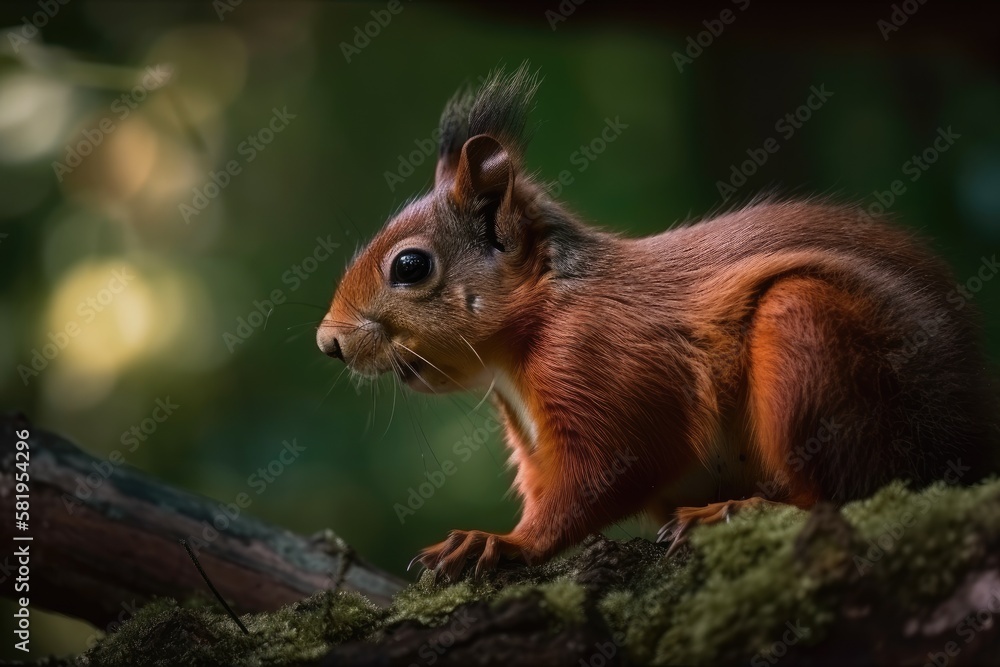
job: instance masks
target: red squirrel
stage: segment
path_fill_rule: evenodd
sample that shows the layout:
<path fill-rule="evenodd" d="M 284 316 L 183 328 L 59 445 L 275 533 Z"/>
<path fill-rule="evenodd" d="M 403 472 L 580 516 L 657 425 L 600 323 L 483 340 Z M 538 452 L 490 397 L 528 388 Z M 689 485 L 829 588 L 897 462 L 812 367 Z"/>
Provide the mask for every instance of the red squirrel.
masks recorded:
<path fill-rule="evenodd" d="M 475 91 L 458 92 L 444 108 L 434 188 L 392 217 L 348 266 L 317 332 L 318 347 L 363 377 L 391 373 L 412 390 L 430 393 L 490 389 L 502 419 L 524 512 L 507 535 L 460 529 L 413 559 L 454 581 L 472 564 L 477 576 L 496 567 L 501 559 L 537 564 L 618 520 L 643 512 L 670 524 L 675 546 L 693 524 L 718 522 L 748 504 L 783 503 L 807 509 L 821 500 L 838 504 L 866 496 L 894 478 L 925 484 L 957 468 L 969 482 L 989 469 L 993 395 L 971 305 L 957 299 L 949 269 L 910 234 L 855 208 L 814 201 L 767 201 L 640 239 L 591 227 L 550 196 L 544 184 L 524 168 L 526 118 L 539 81 L 524 65 L 513 73 L 494 73 Z"/>

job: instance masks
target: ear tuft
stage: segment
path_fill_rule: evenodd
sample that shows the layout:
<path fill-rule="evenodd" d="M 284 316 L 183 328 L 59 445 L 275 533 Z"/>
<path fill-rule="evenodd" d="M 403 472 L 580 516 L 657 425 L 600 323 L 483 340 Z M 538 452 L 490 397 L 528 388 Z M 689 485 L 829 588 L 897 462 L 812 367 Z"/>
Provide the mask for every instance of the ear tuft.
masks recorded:
<path fill-rule="evenodd" d="M 485 134 L 494 138 L 505 146 L 511 159 L 521 159 L 528 140 L 525 130 L 529 113 L 540 81 L 537 73 L 531 73 L 526 61 L 513 72 L 508 74 L 501 70 L 496 70 L 486 77 L 478 90 L 464 89 L 455 94 L 446 105 L 440 121 L 439 159 L 436 171 L 436 182 L 440 184 L 452 178 L 456 172 L 463 146 L 474 136 Z"/>

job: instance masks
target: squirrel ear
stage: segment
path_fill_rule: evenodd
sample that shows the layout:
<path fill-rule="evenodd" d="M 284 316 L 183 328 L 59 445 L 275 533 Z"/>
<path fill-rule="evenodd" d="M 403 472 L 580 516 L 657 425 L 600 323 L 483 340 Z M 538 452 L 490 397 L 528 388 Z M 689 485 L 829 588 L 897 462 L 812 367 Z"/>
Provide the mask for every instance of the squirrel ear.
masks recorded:
<path fill-rule="evenodd" d="M 496 139 L 487 135 L 477 135 L 466 141 L 462 149 L 454 180 L 453 193 L 459 201 L 466 201 L 471 197 L 484 197 L 489 198 L 502 197 L 513 185 L 513 171 L 508 153 Z"/>
<path fill-rule="evenodd" d="M 509 238 L 509 216 L 514 184 L 514 168 L 507 150 L 493 137 L 483 134 L 468 139 L 463 146 L 455 175 L 452 193 L 458 205 L 468 205 L 477 199 L 485 200 L 486 204 L 483 209 L 486 219 L 486 234 L 491 243 L 501 251 L 514 239 Z"/>

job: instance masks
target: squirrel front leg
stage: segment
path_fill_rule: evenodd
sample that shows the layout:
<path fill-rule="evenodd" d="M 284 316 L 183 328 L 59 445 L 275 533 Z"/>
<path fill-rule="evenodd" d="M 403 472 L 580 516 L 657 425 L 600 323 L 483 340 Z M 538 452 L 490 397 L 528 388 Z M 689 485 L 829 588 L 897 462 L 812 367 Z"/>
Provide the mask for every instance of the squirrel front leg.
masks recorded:
<path fill-rule="evenodd" d="M 477 577 L 496 568 L 501 558 L 526 564 L 542 562 L 618 517 L 607 517 L 606 508 L 620 504 L 608 502 L 618 489 L 628 488 L 624 474 L 616 474 L 617 470 L 627 471 L 628 456 L 618 457 L 624 464 L 610 470 L 599 468 L 595 461 L 582 460 L 579 455 L 568 455 L 566 447 L 552 447 L 544 463 L 537 460 L 538 456 L 524 458 L 520 463 L 517 484 L 524 496 L 524 508 L 521 519 L 511 533 L 500 535 L 478 531 L 453 530 L 443 542 L 425 549 L 410 563 L 419 562 L 425 567 L 456 582 L 470 561 L 476 560 L 474 573 Z"/>

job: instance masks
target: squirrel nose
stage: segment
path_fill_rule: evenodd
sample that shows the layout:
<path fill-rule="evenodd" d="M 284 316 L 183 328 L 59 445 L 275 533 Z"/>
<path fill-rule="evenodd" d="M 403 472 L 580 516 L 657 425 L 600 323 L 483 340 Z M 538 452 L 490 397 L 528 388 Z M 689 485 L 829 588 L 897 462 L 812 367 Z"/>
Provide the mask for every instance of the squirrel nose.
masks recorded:
<path fill-rule="evenodd" d="M 331 326 L 325 329 L 322 325 L 317 332 L 317 344 L 320 350 L 325 354 L 331 357 L 344 361 L 344 357 L 339 343 Z"/>

